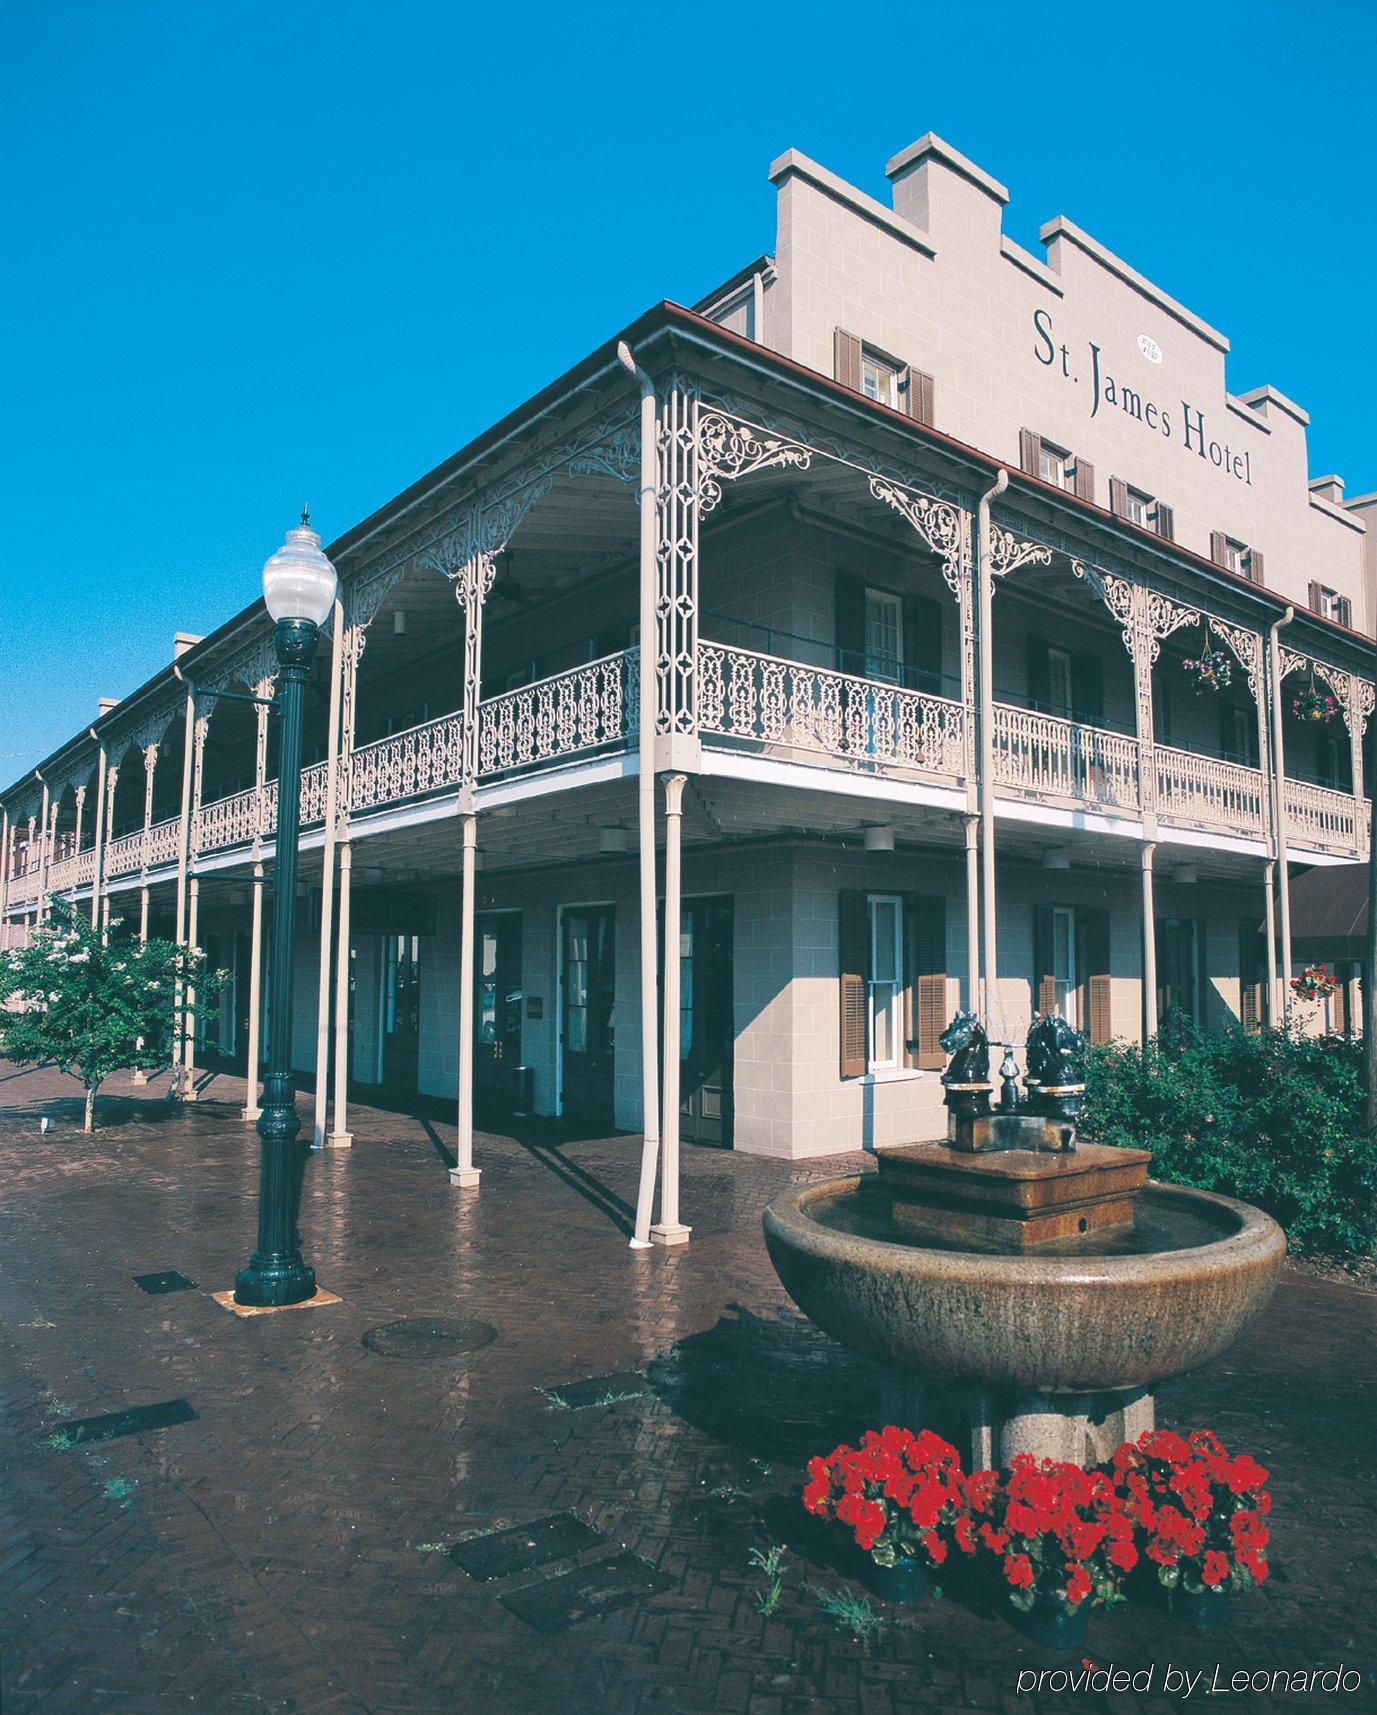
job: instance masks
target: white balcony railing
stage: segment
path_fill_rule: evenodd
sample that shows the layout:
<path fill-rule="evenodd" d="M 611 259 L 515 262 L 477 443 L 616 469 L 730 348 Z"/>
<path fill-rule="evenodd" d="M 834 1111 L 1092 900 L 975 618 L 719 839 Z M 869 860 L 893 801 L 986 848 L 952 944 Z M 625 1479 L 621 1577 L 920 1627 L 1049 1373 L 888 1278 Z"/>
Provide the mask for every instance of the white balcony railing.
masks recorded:
<path fill-rule="evenodd" d="M 1288 838 L 1300 844 L 1324 850 L 1348 853 L 1361 851 L 1363 828 L 1359 819 L 1359 801 L 1352 795 L 1304 782 L 1288 779 L 1285 784 L 1285 798 Z M 1369 802 L 1364 799 L 1362 807 L 1365 815 Z"/>
<path fill-rule="evenodd" d="M 350 763 L 349 790 L 351 809 L 358 811 L 405 800 L 457 784 L 460 774 L 462 723 L 460 715 L 451 714 L 356 749 Z"/>
<path fill-rule="evenodd" d="M 131 833 L 127 833 L 111 841 L 106 850 L 105 863 L 107 877 L 115 879 L 141 870 L 144 836 L 142 828 Z M 91 877 L 83 875 L 82 880 L 89 881 Z M 91 870 L 95 870 L 92 853 Z"/>
<path fill-rule="evenodd" d="M 965 764 L 965 711 L 960 704 L 948 699 L 741 649 L 703 642 L 699 654 L 699 718 L 702 731 L 776 752 L 813 754 L 874 771 L 893 769 L 930 774 L 953 780 L 963 777 Z"/>
<path fill-rule="evenodd" d="M 478 771 L 480 778 L 617 747 L 637 730 L 638 650 L 626 650 L 485 700 L 479 710 Z"/>
<path fill-rule="evenodd" d="M 1258 769 L 1164 746 L 1156 749 L 1158 809 L 1163 821 L 1248 837 L 1260 837 L 1266 832 L 1266 797 L 1264 777 Z"/>
<path fill-rule="evenodd" d="M 259 800 L 257 790 L 250 788 L 201 806 L 198 816 L 193 844 L 199 853 L 223 849 L 252 840 L 256 832 Z"/>
<path fill-rule="evenodd" d="M 1138 744 L 1134 738 L 1046 714 L 999 704 L 994 708 L 994 769 L 996 785 L 1036 800 L 1071 801 L 1109 808 L 1136 810 L 1139 801 Z"/>

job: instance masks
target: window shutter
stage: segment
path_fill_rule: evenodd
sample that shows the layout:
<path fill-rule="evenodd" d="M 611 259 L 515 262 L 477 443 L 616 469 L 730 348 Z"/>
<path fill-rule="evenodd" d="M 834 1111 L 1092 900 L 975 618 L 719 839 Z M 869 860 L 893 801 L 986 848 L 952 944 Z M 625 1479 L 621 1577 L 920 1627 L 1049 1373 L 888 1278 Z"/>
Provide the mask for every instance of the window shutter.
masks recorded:
<path fill-rule="evenodd" d="M 861 368 L 861 340 L 838 326 L 834 332 L 834 373 L 836 381 L 859 393 L 862 387 Z"/>
<path fill-rule="evenodd" d="M 1030 705 L 1039 711 L 1046 712 L 1050 702 L 1050 680 L 1049 647 L 1045 639 L 1030 632 L 1026 637 L 1027 667 L 1027 692 Z"/>
<path fill-rule="evenodd" d="M 1156 505 L 1156 526 L 1158 534 L 1165 539 L 1174 541 L 1174 511 L 1172 507 L 1160 501 Z"/>
<path fill-rule="evenodd" d="M 1078 940 L 1083 950 L 1085 970 L 1085 984 L 1088 1000 L 1085 1015 L 1088 1022 L 1089 1041 L 1093 1044 L 1107 1043 L 1112 1039 L 1109 912 L 1103 909 L 1090 909 L 1078 914 Z"/>
<path fill-rule="evenodd" d="M 907 971 L 905 997 L 905 1064 L 915 1068 L 941 1071 L 946 1061 L 939 1039 L 946 1025 L 946 928 L 945 901 L 940 897 L 905 897 Z"/>
<path fill-rule="evenodd" d="M 1264 583 L 1264 558 L 1261 552 L 1255 549 L 1250 549 L 1246 557 L 1247 574 L 1251 581 L 1260 585 Z"/>
<path fill-rule="evenodd" d="M 1074 473 L 1074 491 L 1077 497 L 1092 503 L 1095 498 L 1095 473 L 1093 465 L 1082 458 L 1075 460 Z"/>
<path fill-rule="evenodd" d="M 1103 683 L 1103 663 L 1100 656 L 1092 652 L 1076 653 L 1072 659 L 1074 713 L 1078 720 L 1094 724 L 1102 721 L 1104 706 Z"/>
<path fill-rule="evenodd" d="M 1210 534 L 1210 558 L 1213 563 L 1222 567 L 1227 565 L 1227 539 L 1225 533 L 1214 529 Z"/>
<path fill-rule="evenodd" d="M 1257 950 L 1258 932 L 1255 922 L 1243 918 L 1239 924 L 1240 1016 L 1243 1029 L 1249 1033 L 1258 1031 L 1262 1023 L 1262 984 L 1259 980 Z"/>
<path fill-rule="evenodd" d="M 1050 906 L 1035 906 L 1034 911 L 1034 962 L 1033 985 L 1035 1010 L 1045 1015 L 1056 1009 L 1056 985 L 1053 970 L 1053 945 L 1052 910 Z"/>
<path fill-rule="evenodd" d="M 931 694 L 940 694 L 942 689 L 943 645 L 941 604 L 932 598 L 909 593 L 903 599 L 905 682 Z"/>
<path fill-rule="evenodd" d="M 839 1047 L 840 1075 L 845 1078 L 865 1075 L 868 1064 L 868 1044 L 867 1003 L 870 956 L 868 911 L 866 895 L 858 891 L 843 890 L 839 895 L 839 982 L 840 1034 Z"/>
<path fill-rule="evenodd" d="M 1039 474 L 1041 444 L 1041 437 L 1027 428 L 1022 428 L 1019 436 L 1020 466 L 1023 471 L 1034 476 Z"/>
<path fill-rule="evenodd" d="M 1128 490 L 1126 481 L 1118 477 L 1110 477 L 1110 511 L 1117 517 L 1126 517 L 1128 510 Z"/>
<path fill-rule="evenodd" d="M 911 368 L 908 372 L 907 409 L 909 417 L 930 427 L 934 424 L 935 383 L 931 375 Z"/>
<path fill-rule="evenodd" d="M 1340 597 L 1337 606 L 1337 617 L 1338 623 L 1348 628 L 1352 629 L 1352 611 L 1351 600 L 1346 597 Z"/>
<path fill-rule="evenodd" d="M 865 585 L 863 580 L 848 572 L 838 570 L 835 575 L 835 633 L 838 671 L 859 675 L 863 672 L 865 659 Z"/>
<path fill-rule="evenodd" d="M 1316 613 L 1320 613 L 1322 608 L 1321 587 L 1317 581 L 1311 580 L 1308 587 L 1308 603 L 1310 610 Z"/>

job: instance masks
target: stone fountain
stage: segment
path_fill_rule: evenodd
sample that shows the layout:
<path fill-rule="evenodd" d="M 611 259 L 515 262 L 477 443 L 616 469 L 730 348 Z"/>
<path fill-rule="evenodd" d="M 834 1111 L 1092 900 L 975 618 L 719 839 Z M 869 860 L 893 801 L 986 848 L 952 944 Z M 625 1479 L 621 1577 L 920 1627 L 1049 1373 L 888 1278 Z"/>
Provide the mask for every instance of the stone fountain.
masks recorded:
<path fill-rule="evenodd" d="M 832 1337 L 883 1365 L 886 1421 L 943 1430 L 980 1466 L 1006 1462 L 1020 1451 L 1092 1464 L 1154 1424 L 1154 1385 L 1218 1355 L 1271 1296 L 1285 1255 L 1285 1236 L 1271 1216 L 1232 1198 L 1148 1181 L 1149 1152 L 1077 1142 L 1076 1130 L 1085 1089 L 1077 1077 L 1084 1041 L 1057 1015 L 1036 1018 L 1027 1040 L 1022 1093 L 1011 1047 L 1005 1044 L 998 1104 L 992 1106 L 988 1040 L 977 1018 L 960 1012 L 943 1036 L 948 1138 L 878 1150 L 878 1173 L 795 1186 L 773 1199 L 763 1215 L 766 1245 L 782 1283 L 805 1314 Z"/>

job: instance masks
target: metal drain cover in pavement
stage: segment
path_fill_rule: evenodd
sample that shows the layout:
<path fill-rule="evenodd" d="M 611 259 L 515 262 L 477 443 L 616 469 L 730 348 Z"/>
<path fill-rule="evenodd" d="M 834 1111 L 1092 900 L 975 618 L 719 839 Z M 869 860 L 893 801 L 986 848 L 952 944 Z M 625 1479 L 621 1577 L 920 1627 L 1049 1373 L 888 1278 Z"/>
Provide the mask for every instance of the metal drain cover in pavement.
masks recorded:
<path fill-rule="evenodd" d="M 171 1270 L 143 1274 L 133 1277 L 134 1282 L 146 1293 L 155 1295 L 195 1289 L 196 1283 L 180 1271 Z"/>
<path fill-rule="evenodd" d="M 459 1356 L 482 1349 L 497 1339 L 497 1330 L 489 1324 L 474 1319 L 435 1317 L 405 1319 L 375 1327 L 362 1335 L 362 1343 L 370 1350 L 381 1355 L 423 1361 Z"/>

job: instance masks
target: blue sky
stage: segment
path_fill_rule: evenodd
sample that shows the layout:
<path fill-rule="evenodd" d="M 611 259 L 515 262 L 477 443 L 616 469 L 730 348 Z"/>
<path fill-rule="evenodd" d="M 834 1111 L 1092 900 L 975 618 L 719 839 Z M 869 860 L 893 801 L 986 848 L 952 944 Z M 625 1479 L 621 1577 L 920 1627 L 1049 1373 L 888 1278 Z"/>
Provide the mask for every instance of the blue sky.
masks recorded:
<path fill-rule="evenodd" d="M 0 0 L 0 212 L 9 260 L 0 275 L 6 346 L 0 432 L 0 779 L 9 780 L 167 660 L 174 630 L 207 631 L 255 596 L 262 561 L 307 496 L 327 540 L 366 514 L 662 296 L 688 302 L 773 242 L 769 160 L 794 145 L 881 197 L 885 158 L 932 128 L 1011 187 L 1005 230 L 1030 247 L 1043 220 L 1064 212 L 1232 338 L 1232 387 L 1272 383 L 1311 411 L 1311 471 L 1340 471 L 1351 494 L 1377 488 L 1374 170 L 1377 9 L 1368 4 L 955 4 L 691 8 L 445 5 L 426 0 Z"/>

